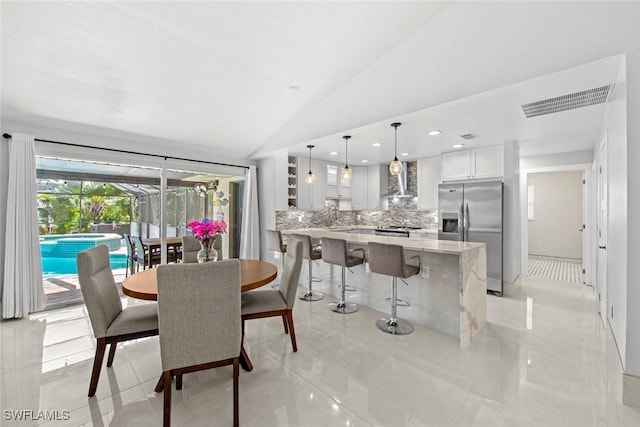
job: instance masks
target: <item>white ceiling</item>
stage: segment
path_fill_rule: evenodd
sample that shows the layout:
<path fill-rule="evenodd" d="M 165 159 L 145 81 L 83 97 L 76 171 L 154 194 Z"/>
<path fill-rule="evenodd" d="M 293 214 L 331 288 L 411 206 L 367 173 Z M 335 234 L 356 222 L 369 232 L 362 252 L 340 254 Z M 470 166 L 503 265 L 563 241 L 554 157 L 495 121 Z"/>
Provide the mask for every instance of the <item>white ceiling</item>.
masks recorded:
<path fill-rule="evenodd" d="M 1 2 L 1 103 L 3 120 L 71 129 L 95 128 L 95 132 L 116 131 L 149 138 L 158 154 L 180 146 L 190 150 L 223 150 L 228 157 L 261 158 L 285 149 L 305 155 L 308 142 L 318 146 L 313 156 L 329 158 L 328 151 L 339 150 L 339 161 L 344 160 L 343 134 L 352 134 L 349 152 L 350 164 L 366 158 L 373 162 L 387 162 L 393 151 L 392 121 L 404 122 L 398 130 L 399 151 L 407 151 L 411 159 L 448 151 L 461 133 L 472 132 L 479 136 L 474 146 L 520 141 L 524 155 L 591 149 L 605 108 L 596 106 L 525 120 L 519 106 L 523 103 L 614 83 L 620 64 L 620 54 L 640 47 L 640 4 L 605 2 L 469 2 L 140 2 Z M 442 136 L 425 136 L 430 128 L 442 129 Z M 385 144 L 375 151 L 370 145 L 375 140 Z"/>

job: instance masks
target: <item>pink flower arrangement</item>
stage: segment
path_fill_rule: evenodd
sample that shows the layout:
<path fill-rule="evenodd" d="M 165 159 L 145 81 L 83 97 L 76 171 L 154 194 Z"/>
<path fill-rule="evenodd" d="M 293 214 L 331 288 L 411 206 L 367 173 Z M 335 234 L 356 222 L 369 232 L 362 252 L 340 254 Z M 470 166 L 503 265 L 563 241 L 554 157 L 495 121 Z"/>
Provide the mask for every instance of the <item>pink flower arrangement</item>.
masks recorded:
<path fill-rule="evenodd" d="M 193 221 L 186 226 L 191 230 L 193 235 L 200 240 L 203 244 L 212 243 L 215 239 L 216 234 L 224 234 L 227 230 L 227 223 L 223 220 L 211 220 L 206 218 L 201 221 Z"/>

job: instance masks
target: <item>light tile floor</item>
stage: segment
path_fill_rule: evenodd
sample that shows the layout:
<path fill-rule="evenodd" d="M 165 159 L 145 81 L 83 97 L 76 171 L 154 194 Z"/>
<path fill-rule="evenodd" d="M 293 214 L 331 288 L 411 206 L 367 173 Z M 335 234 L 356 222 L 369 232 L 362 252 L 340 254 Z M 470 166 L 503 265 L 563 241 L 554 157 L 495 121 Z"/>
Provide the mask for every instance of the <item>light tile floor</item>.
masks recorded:
<path fill-rule="evenodd" d="M 326 308 L 332 297 L 313 303 L 297 301 L 294 312 L 299 352 L 293 353 L 279 318 L 248 321 L 246 346 L 255 367 L 253 372 L 240 371 L 240 419 L 243 426 L 589 426 L 640 426 L 640 412 L 621 404 L 622 372 L 612 335 L 604 329 L 596 310 L 591 288 L 575 284 L 526 278 L 520 287 L 511 290 L 503 298 L 488 296 L 489 323 L 468 350 L 460 350 L 457 339 L 416 324 L 416 332 L 407 336 L 388 336 L 377 330 L 373 322 L 382 314 L 365 308 L 352 315 L 339 315 Z M 88 318 L 82 305 L 32 315 L 25 319 L 1 322 L 0 403 L 1 410 L 69 410 L 68 421 L 8 421 L 2 413 L 1 426 L 82 426 L 156 426 L 161 424 L 162 396 L 152 391 L 161 371 L 158 337 L 120 344 L 112 369 L 103 368 L 96 397 L 86 397 L 95 345 Z M 183 391 L 173 393 L 173 426 L 231 425 L 231 367 L 185 375 Z M 140 304 L 135 300 L 125 299 L 126 304 Z M 313 285 L 320 290 L 329 283 Z"/>

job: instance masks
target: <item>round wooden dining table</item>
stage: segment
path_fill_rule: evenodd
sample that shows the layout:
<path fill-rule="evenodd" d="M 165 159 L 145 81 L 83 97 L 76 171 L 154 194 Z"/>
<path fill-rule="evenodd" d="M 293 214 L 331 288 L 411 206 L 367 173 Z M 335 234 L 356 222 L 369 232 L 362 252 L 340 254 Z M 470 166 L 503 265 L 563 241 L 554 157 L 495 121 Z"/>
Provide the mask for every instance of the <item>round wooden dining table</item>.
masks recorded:
<path fill-rule="evenodd" d="M 277 276 L 277 267 L 273 264 L 258 260 L 240 259 L 241 271 L 241 292 L 249 291 L 260 287 L 273 281 Z M 125 279 L 122 283 L 122 290 L 124 294 L 133 298 L 145 300 L 157 300 L 157 268 L 151 268 L 137 273 Z M 253 368 L 252 364 L 243 346 L 242 345 L 240 357 L 240 363 L 244 370 L 251 371 Z M 156 386 L 156 392 L 161 392 L 163 383 L 161 378 Z"/>
<path fill-rule="evenodd" d="M 277 276 L 277 267 L 273 264 L 264 261 L 256 260 L 240 259 L 241 271 L 241 292 L 249 291 L 260 287 L 273 281 Z M 145 300 L 157 301 L 157 273 L 155 268 L 151 268 L 134 274 L 125 279 L 122 283 L 122 290 L 124 294 L 133 298 Z"/>

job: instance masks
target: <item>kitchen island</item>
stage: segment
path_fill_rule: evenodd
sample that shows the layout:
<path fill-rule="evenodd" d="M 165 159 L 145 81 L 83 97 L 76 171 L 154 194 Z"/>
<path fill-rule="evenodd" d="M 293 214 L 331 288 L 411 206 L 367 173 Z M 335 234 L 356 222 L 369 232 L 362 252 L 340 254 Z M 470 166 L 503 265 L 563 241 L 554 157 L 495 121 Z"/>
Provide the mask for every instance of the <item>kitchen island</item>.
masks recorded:
<path fill-rule="evenodd" d="M 417 255 L 421 258 L 422 272 L 406 280 L 408 286 L 398 282 L 398 297 L 411 305 L 407 307 L 398 306 L 398 317 L 429 327 L 459 338 L 461 348 L 466 348 L 486 322 L 487 314 L 487 298 L 486 251 L 485 244 L 481 243 L 446 241 L 430 239 L 382 236 L 373 235 L 365 230 L 360 234 L 357 229 L 299 229 L 295 230 L 281 230 L 284 236 L 295 234 L 309 235 L 312 239 L 319 240 L 324 237 L 343 239 L 347 241 L 350 248 L 360 247 L 366 250 L 368 242 L 403 245 L 406 257 Z M 385 300 L 391 293 L 391 277 L 369 272 L 368 265 L 353 268 L 354 274 L 348 274 L 348 284 L 357 287 L 356 292 L 348 293 L 348 300 L 388 314 L 391 304 Z M 339 268 L 320 262 L 320 269 L 314 268 L 314 274 L 338 283 L 340 272 Z M 335 286 L 325 287 L 330 293 L 338 297 L 339 290 Z M 301 278 L 301 282 L 305 284 L 305 279 Z"/>

